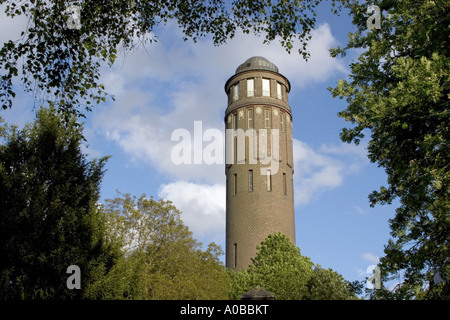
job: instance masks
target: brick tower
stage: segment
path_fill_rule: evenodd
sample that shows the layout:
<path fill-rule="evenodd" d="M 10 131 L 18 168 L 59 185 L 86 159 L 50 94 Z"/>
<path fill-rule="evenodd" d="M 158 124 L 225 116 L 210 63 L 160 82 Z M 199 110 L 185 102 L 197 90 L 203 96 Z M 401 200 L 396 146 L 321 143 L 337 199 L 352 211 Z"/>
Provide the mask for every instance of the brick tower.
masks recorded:
<path fill-rule="evenodd" d="M 293 171 L 292 122 L 291 110 L 287 100 L 290 87 L 288 79 L 279 73 L 277 66 L 263 57 L 257 56 L 250 58 L 238 67 L 235 73 L 225 84 L 225 90 L 228 97 L 228 106 L 225 113 L 226 145 L 226 266 L 236 270 L 246 269 L 256 253 L 256 248 L 270 233 L 283 232 L 295 244 L 294 206 L 293 193 Z"/>

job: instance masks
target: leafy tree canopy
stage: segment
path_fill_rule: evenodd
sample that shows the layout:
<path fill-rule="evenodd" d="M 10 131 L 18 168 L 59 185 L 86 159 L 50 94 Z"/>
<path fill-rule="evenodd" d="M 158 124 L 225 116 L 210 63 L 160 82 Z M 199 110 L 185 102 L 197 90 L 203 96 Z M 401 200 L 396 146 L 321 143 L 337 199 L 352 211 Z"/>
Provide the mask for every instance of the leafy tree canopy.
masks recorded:
<path fill-rule="evenodd" d="M 144 195 L 138 198 L 126 194 L 107 200 L 103 205 L 99 203 L 99 189 L 107 157 L 89 161 L 81 151 L 82 129 L 74 115 L 68 122 L 53 108 L 41 108 L 37 114 L 36 121 L 25 126 L 22 130 L 5 124 L 0 117 L 0 193 L 7 196 L 0 196 L 0 299 L 223 299 L 228 297 L 228 276 L 219 258 L 222 254 L 221 248 L 212 242 L 204 251 L 180 218 L 181 213 L 170 201 L 149 199 Z M 66 284 L 69 275 L 66 271 L 69 265 L 79 266 L 81 273 L 81 289 L 69 290 Z"/>
<path fill-rule="evenodd" d="M 223 251 L 214 243 L 209 244 L 206 250 L 201 250 L 201 244 L 193 238 L 190 230 L 185 226 L 180 217 L 181 213 L 171 202 L 162 199 L 156 200 L 142 195 L 138 198 L 119 193 L 118 197 L 107 200 L 102 209 L 108 222 L 108 235 L 121 243 L 123 256 L 111 272 L 92 286 L 89 293 L 89 298 L 138 299 L 227 299 L 228 279 L 224 265 L 218 260 Z"/>
<path fill-rule="evenodd" d="M 35 122 L 20 130 L 14 127 L 3 126 L 0 148 L 0 299 L 67 299 L 83 297 L 86 288 L 105 271 L 109 270 L 120 253 L 118 249 L 104 237 L 105 227 L 96 205 L 99 195 L 99 187 L 106 158 L 88 161 L 80 151 L 81 137 L 81 127 L 76 124 L 77 120 L 73 116 L 68 123 L 53 109 L 39 109 Z M 69 275 L 65 272 L 70 265 L 77 265 L 81 272 L 81 290 L 69 290 L 65 284 Z"/>
<path fill-rule="evenodd" d="M 247 270 L 237 272 L 230 270 L 230 298 L 237 299 L 244 293 L 255 287 L 261 287 L 269 291 L 279 300 L 332 300 L 355 299 L 356 297 L 349 283 L 343 279 L 341 275 L 330 269 L 325 270 L 314 264 L 308 257 L 302 256 L 299 248 L 292 244 L 288 237 L 280 233 L 276 233 L 268 236 L 258 247 L 258 252 Z"/>
<path fill-rule="evenodd" d="M 448 298 L 450 294 L 449 236 L 450 232 L 450 142 L 450 64 L 449 47 L 450 3 L 445 0 L 428 1 L 416 0 L 412 1 L 380 1 L 376 3 L 381 10 L 380 29 L 367 30 L 367 3 L 351 3 L 349 7 L 358 31 L 349 35 L 349 42 L 345 48 L 336 48 L 331 51 L 333 55 L 343 54 L 350 49 L 365 49 L 356 62 L 352 63 L 349 80 L 340 79 L 335 88 L 330 88 L 333 95 L 346 100 L 349 106 L 338 115 L 353 125 L 349 128 L 344 128 L 341 133 L 341 140 L 358 144 L 363 137 L 370 133 L 368 152 L 370 160 L 386 169 L 389 184 L 371 193 L 369 197 L 372 206 L 379 204 L 391 204 L 395 198 L 400 198 L 400 205 L 390 223 L 392 238 L 385 248 L 385 256 L 381 260 L 381 273 L 384 280 L 402 275 L 400 282 L 392 293 L 386 289 L 374 291 L 373 297 L 408 299 L 430 296 Z M 436 287 L 433 279 L 436 271 L 447 280 Z M 419 294 L 428 285 L 427 294 Z"/>
<path fill-rule="evenodd" d="M 21 34 L 21 38 L 16 41 L 11 40 L 5 43 L 0 52 L 0 103 L 3 108 L 10 108 L 16 93 L 13 87 L 13 79 L 19 76 L 26 92 L 33 92 L 35 98 L 45 96 L 41 100 L 51 102 L 66 114 L 75 113 L 82 116 L 83 112 L 78 109 L 80 105 L 91 111 L 92 103 L 99 103 L 107 98 L 105 88 L 99 81 L 99 74 L 100 63 L 105 62 L 112 66 L 117 56 L 117 49 L 121 46 L 128 50 L 140 44 L 157 40 L 156 27 L 165 24 L 170 20 L 175 20 L 184 33 L 184 39 L 196 40 L 201 37 L 210 36 L 214 44 L 218 45 L 233 37 L 238 30 L 248 33 L 263 34 L 265 43 L 279 38 L 283 47 L 290 51 L 293 47 L 294 38 L 300 41 L 299 51 L 306 59 L 308 55 L 306 47 L 311 31 L 315 27 L 316 8 L 320 0 L 311 1 L 297 0 L 293 1 L 235 0 L 231 4 L 223 0 L 216 1 L 204 0 L 141 1 L 131 0 L 91 0 L 75 1 L 71 4 L 80 9 L 80 15 L 73 15 L 66 0 L 34 0 L 19 2 L 11 0 L 0 0 L 0 4 L 5 4 L 5 13 L 11 17 L 25 15 L 28 20 L 27 28 Z M 348 0 L 333 0 L 333 11 L 335 5 Z M 73 27 L 78 20 L 80 27 Z"/>

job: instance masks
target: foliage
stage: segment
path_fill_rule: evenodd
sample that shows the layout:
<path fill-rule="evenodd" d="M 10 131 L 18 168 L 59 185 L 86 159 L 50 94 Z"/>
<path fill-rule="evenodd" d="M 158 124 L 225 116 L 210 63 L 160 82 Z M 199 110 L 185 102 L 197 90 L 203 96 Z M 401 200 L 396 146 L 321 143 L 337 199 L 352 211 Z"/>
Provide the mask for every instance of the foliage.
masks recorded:
<path fill-rule="evenodd" d="M 272 293 L 279 300 L 311 300 L 352 299 L 356 297 L 351 291 L 348 284 L 343 277 L 330 269 L 326 270 L 314 265 L 309 258 L 301 255 L 300 249 L 290 242 L 289 238 L 283 234 L 277 233 L 268 236 L 258 247 L 258 251 L 256 255 L 248 269 L 239 272 L 229 271 L 230 279 L 230 299 L 237 299 L 244 293 L 258 286 L 262 287 Z"/>
<path fill-rule="evenodd" d="M 54 109 L 39 109 L 35 122 L 26 126 L 22 131 L 10 126 L 5 130 L 0 148 L 0 226 L 0 298 L 5 299 L 62 299 L 81 298 L 87 288 L 94 279 L 110 269 L 119 253 L 117 249 L 104 238 L 104 224 L 95 204 L 98 200 L 99 186 L 103 173 L 103 168 L 106 158 L 88 162 L 80 150 L 81 136 L 81 127 L 75 125 L 76 121 L 73 117 L 69 122 L 64 122 Z M 69 290 L 66 285 L 66 281 L 69 276 L 66 272 L 69 265 L 78 265 L 81 270 L 82 290 Z"/>
<path fill-rule="evenodd" d="M 401 276 L 401 283 L 390 293 L 387 289 L 375 290 L 373 297 L 404 299 L 426 297 L 448 297 L 449 264 L 446 258 L 450 256 L 448 244 L 450 229 L 450 202 L 449 198 L 450 184 L 449 108 L 450 88 L 449 26 L 450 22 L 450 3 L 444 0 L 430 1 L 415 0 L 411 1 L 380 1 L 376 3 L 382 12 L 380 29 L 367 30 L 367 3 L 354 2 L 349 7 L 358 31 L 349 35 L 347 47 L 332 49 L 332 55 L 344 54 L 351 49 L 365 49 L 357 61 L 351 64 L 350 80 L 340 80 L 335 88 L 330 88 L 333 96 L 347 99 L 348 107 L 338 115 L 353 125 L 349 128 L 344 128 L 341 133 L 341 140 L 358 144 L 363 137 L 370 132 L 368 151 L 370 160 L 385 169 L 388 177 L 388 186 L 384 186 L 370 194 L 369 198 L 372 206 L 379 204 L 391 204 L 395 198 L 399 198 L 401 203 L 390 223 L 392 238 L 385 247 L 385 254 L 380 264 L 383 281 Z M 437 295 L 433 293 L 432 270 L 438 270 L 447 280 L 446 289 Z M 427 295 L 420 294 L 428 282 Z"/>
<path fill-rule="evenodd" d="M 88 161 L 81 152 L 82 128 L 73 116 L 68 123 L 53 109 L 42 109 L 38 111 L 36 121 L 21 130 L 1 123 L 0 138 L 0 191 L 4 196 L 0 197 L 0 298 L 6 299 L 222 299 L 228 296 L 228 276 L 219 258 L 222 253 L 221 248 L 212 242 L 204 251 L 181 220 L 179 211 L 168 201 L 154 200 L 143 195 L 138 199 L 127 194 L 108 201 L 103 206 L 99 202 L 99 188 L 106 158 Z M 69 265 L 78 265 L 81 271 L 81 290 L 69 290 L 65 284 L 69 276 L 66 272 Z"/>
<path fill-rule="evenodd" d="M 224 267 L 219 261 L 219 257 L 222 253 L 221 248 L 212 242 L 205 251 L 201 251 L 201 244 L 194 239 L 191 232 L 183 223 L 180 217 L 180 211 L 169 202 L 162 199 L 156 200 L 142 195 L 138 198 L 120 194 L 116 198 L 107 200 L 103 209 L 108 219 L 108 234 L 121 242 L 124 255 L 112 272 L 96 284 L 90 293 L 92 298 L 104 294 L 107 298 L 122 299 L 226 299 L 228 280 Z"/>
<path fill-rule="evenodd" d="M 306 299 L 311 300 L 341 300 L 356 299 L 355 295 L 352 291 L 351 284 L 347 281 L 339 274 L 331 269 L 323 269 L 319 267 L 321 266 L 316 266 L 312 275 L 307 283 L 308 294 L 306 295 Z"/>
<path fill-rule="evenodd" d="M 4 4 L 6 15 L 13 18 L 24 14 L 29 23 L 19 39 L 6 42 L 0 52 L 0 105 L 4 108 L 11 108 L 16 93 L 13 86 L 13 79 L 19 76 L 26 92 L 32 92 L 35 98 L 52 103 L 69 117 L 73 112 L 83 117 L 83 111 L 77 108 L 84 106 L 87 111 L 92 110 L 92 104 L 104 101 L 108 95 L 103 84 L 99 83 L 101 63 L 113 64 L 121 46 L 126 50 L 131 50 L 141 44 L 150 43 L 157 40 L 158 27 L 173 19 L 181 27 L 185 40 L 209 36 L 216 45 L 221 44 L 234 36 L 237 30 L 241 30 L 245 33 L 263 34 L 265 43 L 279 38 L 283 47 L 290 51 L 293 47 L 294 40 L 298 39 L 300 43 L 299 51 L 304 58 L 308 57 L 306 47 L 315 24 L 316 8 L 320 0 L 311 1 L 297 0 L 293 1 L 235 0 L 231 5 L 225 1 L 195 0 L 147 1 L 125 0 L 93 0 L 75 1 L 71 3 L 79 6 L 81 14 L 79 30 L 68 24 L 72 16 L 67 12 L 68 2 L 64 0 L 35 0 L 19 2 L 10 0 L 0 0 L 0 4 Z M 332 0 L 333 10 L 337 12 L 337 4 L 349 2 L 346 0 Z"/>
<path fill-rule="evenodd" d="M 287 236 L 280 233 L 273 235 L 269 235 L 261 244 L 257 249 L 258 251 L 256 256 L 249 267 L 249 272 L 253 274 L 254 280 L 260 284 L 260 286 L 273 293 L 277 299 L 283 300 L 290 299 L 298 300 L 305 296 L 307 291 L 306 284 L 312 273 L 313 264 L 308 257 L 302 256 L 299 248 L 290 242 Z"/>

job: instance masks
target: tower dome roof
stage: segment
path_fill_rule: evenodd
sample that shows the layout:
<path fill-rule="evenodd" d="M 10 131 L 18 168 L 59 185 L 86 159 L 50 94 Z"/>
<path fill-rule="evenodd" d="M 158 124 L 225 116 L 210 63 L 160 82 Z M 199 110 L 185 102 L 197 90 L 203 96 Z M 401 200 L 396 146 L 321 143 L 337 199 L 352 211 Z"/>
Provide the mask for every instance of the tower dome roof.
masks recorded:
<path fill-rule="evenodd" d="M 265 58 L 261 56 L 255 56 L 248 59 L 237 68 L 235 73 L 237 74 L 244 71 L 253 70 L 266 70 L 275 72 L 279 73 L 278 67 L 274 64 Z"/>

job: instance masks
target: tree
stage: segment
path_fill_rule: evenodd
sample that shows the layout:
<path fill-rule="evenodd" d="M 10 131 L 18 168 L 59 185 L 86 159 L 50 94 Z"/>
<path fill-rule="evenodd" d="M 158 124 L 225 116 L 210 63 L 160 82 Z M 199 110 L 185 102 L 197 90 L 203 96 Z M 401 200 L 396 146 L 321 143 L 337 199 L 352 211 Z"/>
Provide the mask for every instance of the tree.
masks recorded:
<path fill-rule="evenodd" d="M 28 125 L 22 130 L 12 127 L 3 130 L 4 136 L 0 145 L 0 223 L 0 295 L 1 299 L 61 299 L 82 298 L 86 290 L 93 281 L 113 266 L 118 252 L 104 236 L 104 226 L 102 218 L 97 209 L 100 182 L 103 175 L 103 168 L 106 158 L 90 161 L 80 151 L 82 126 L 77 126 L 75 117 L 66 122 L 52 109 L 42 109 L 38 111 L 36 121 Z M 81 290 L 69 290 L 65 283 L 70 276 L 66 271 L 70 265 L 79 266 L 81 273 Z"/>
<path fill-rule="evenodd" d="M 0 298 L 5 299 L 71 299 L 76 298 L 99 299 L 220 299 L 228 297 L 228 277 L 219 258 L 222 252 L 220 247 L 212 242 L 204 251 L 181 220 L 179 211 L 168 201 L 160 200 L 156 201 L 143 195 L 138 199 L 127 194 L 112 200 L 107 200 L 105 205 L 99 204 L 99 186 L 104 172 L 103 167 L 107 157 L 90 161 L 81 153 L 82 129 L 74 116 L 67 122 L 54 108 L 48 109 L 43 108 L 38 111 L 36 121 L 21 130 L 7 125 L 0 125 L 0 193 L 7 196 L 0 197 Z M 66 284 L 70 275 L 66 271 L 70 265 L 77 265 L 81 271 L 81 288 L 70 290 Z"/>
<path fill-rule="evenodd" d="M 400 206 L 390 221 L 391 238 L 385 248 L 385 254 L 380 263 L 383 280 L 401 277 L 400 284 L 391 292 L 385 288 L 374 291 L 373 298 L 382 297 L 404 299 L 424 297 L 446 298 L 450 297 L 450 267 L 447 259 L 450 255 L 448 243 L 450 231 L 450 166 L 449 126 L 450 120 L 450 71 L 449 43 L 450 3 L 444 0 L 428 1 L 381 1 L 377 3 L 382 13 L 380 29 L 367 30 L 367 8 L 369 3 L 352 3 L 349 7 L 358 31 L 349 35 L 349 42 L 346 47 L 332 50 L 333 55 L 344 54 L 348 50 L 355 48 L 365 49 L 356 62 L 352 63 L 349 80 L 340 80 L 335 88 L 330 88 L 334 97 L 345 98 L 349 106 L 338 114 L 354 126 L 342 129 L 341 140 L 358 144 L 363 137 L 370 133 L 368 152 L 370 160 L 386 170 L 389 184 L 368 195 L 372 206 L 379 204 L 391 204 L 394 199 L 399 198 Z M 446 280 L 438 286 L 431 281 L 437 271 Z M 424 285 L 427 293 L 422 295 Z"/>
<path fill-rule="evenodd" d="M 108 234 L 121 241 L 124 254 L 116 269 L 96 284 L 91 292 L 91 296 L 105 295 L 111 298 L 120 299 L 222 299 L 227 297 L 228 278 L 223 264 L 219 262 L 219 258 L 222 253 L 220 247 L 213 243 L 209 244 L 205 251 L 201 250 L 201 244 L 194 239 L 190 230 L 183 223 L 180 216 L 180 212 L 171 202 L 160 199 L 147 198 L 144 194 L 137 198 L 127 194 L 120 194 L 116 198 L 107 200 L 103 209 L 108 219 Z"/>
<path fill-rule="evenodd" d="M 307 290 L 308 294 L 306 295 L 305 299 L 312 300 L 343 300 L 356 299 L 356 296 L 353 290 L 352 284 L 347 281 L 339 274 L 331 269 L 324 269 L 319 266 L 316 266 L 312 275 L 307 283 Z"/>
<path fill-rule="evenodd" d="M 299 248 L 294 245 L 289 241 L 288 237 L 280 233 L 276 234 L 270 235 L 265 239 L 257 249 L 257 254 L 249 267 L 249 273 L 253 275 L 253 281 L 258 282 L 260 286 L 273 293 L 277 299 L 284 300 L 288 299 L 299 300 L 305 296 L 307 291 L 306 283 L 311 276 L 313 264 L 308 257 L 302 256 Z"/>
<path fill-rule="evenodd" d="M 22 32 L 20 40 L 6 42 L 0 52 L 0 97 L 0 105 L 4 108 L 10 108 L 16 93 L 13 86 L 13 79 L 20 76 L 26 92 L 32 92 L 36 98 L 44 96 L 42 103 L 48 102 L 54 104 L 69 117 L 73 112 L 83 117 L 83 111 L 79 107 L 91 110 L 93 103 L 101 103 L 108 96 L 103 85 L 99 81 L 101 63 L 114 64 L 119 46 L 123 46 L 126 50 L 130 50 L 141 44 L 150 43 L 157 40 L 157 26 L 166 24 L 170 20 L 175 20 L 183 31 L 185 40 L 190 39 L 195 41 L 201 37 L 210 36 L 215 45 L 221 44 L 234 36 L 237 30 L 241 30 L 245 33 L 263 34 L 265 43 L 279 38 L 283 47 L 290 51 L 296 38 L 300 41 L 300 52 L 306 59 L 308 55 L 306 48 L 311 32 L 315 25 L 316 8 L 321 0 L 309 1 L 297 0 L 293 1 L 237 0 L 230 4 L 225 1 L 194 0 L 150 1 L 122 0 L 92 0 L 76 1 L 71 7 L 65 0 L 36 0 L 19 3 L 11 0 L 0 0 L 0 4 L 5 4 L 5 13 L 11 17 L 25 15 L 28 20 L 27 28 Z M 332 0 L 333 8 L 340 2 L 344 3 L 349 0 Z"/>
<path fill-rule="evenodd" d="M 356 297 L 349 288 L 349 283 L 343 279 L 343 277 L 330 269 L 327 270 L 321 269 L 319 265 L 314 265 L 309 258 L 301 255 L 300 249 L 290 242 L 289 238 L 283 234 L 279 233 L 275 233 L 268 236 L 258 247 L 258 252 L 247 270 L 237 272 L 229 271 L 230 277 L 230 298 L 237 299 L 242 294 L 258 286 L 262 287 L 272 293 L 278 300 L 309 300 L 313 299 L 317 300 L 334 299 L 352 299 Z"/>

